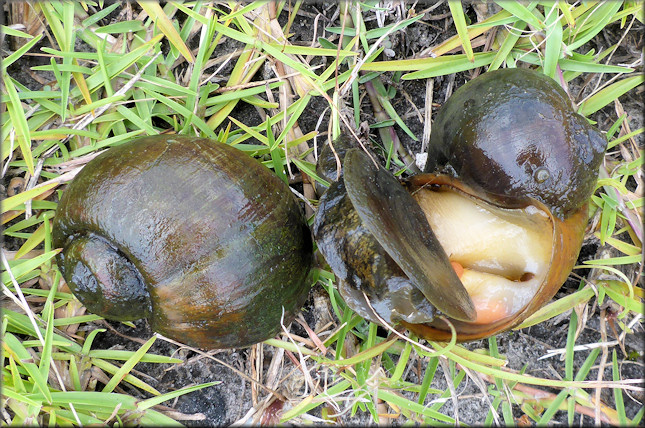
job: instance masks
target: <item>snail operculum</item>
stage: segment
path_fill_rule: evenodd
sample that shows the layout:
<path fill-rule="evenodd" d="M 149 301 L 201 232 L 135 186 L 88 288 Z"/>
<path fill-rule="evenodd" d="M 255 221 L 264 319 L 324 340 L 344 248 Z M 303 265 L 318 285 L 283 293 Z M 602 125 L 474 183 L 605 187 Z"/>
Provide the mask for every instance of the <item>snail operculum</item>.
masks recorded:
<path fill-rule="evenodd" d="M 416 301 L 421 305 L 419 308 L 406 306 L 395 313 L 392 309 L 395 305 L 392 300 L 404 295 L 414 293 L 414 288 L 403 272 L 363 224 L 347 193 L 343 179 L 332 184 L 320 200 L 319 210 L 314 223 L 313 228 L 318 246 L 336 275 L 339 291 L 345 302 L 362 317 L 378 323 L 379 317 L 389 323 L 397 323 L 399 319 L 421 322 L 428 322 L 435 318 L 434 308 L 422 306 L 425 299 L 419 291 Z"/>

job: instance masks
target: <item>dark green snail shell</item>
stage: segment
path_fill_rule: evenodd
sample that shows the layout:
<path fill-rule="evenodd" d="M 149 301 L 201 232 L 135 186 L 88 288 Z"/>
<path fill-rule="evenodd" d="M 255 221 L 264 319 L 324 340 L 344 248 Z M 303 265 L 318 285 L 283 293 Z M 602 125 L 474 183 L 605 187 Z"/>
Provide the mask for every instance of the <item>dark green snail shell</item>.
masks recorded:
<path fill-rule="evenodd" d="M 565 217 L 585 203 L 593 192 L 596 181 L 597 171 L 607 144 L 606 139 L 580 115 L 574 112 L 567 94 L 554 80 L 536 71 L 515 68 L 498 70 L 482 74 L 459 88 L 441 108 L 433 124 L 425 172 L 435 172 L 439 169 L 448 170 L 468 184 L 495 196 L 499 196 L 507 200 L 533 198 L 550 207 L 554 215 Z"/>
<path fill-rule="evenodd" d="M 309 289 L 307 279 L 312 263 L 312 244 L 309 230 L 300 208 L 286 185 L 260 163 L 233 147 L 207 139 L 175 136 L 153 136 L 133 140 L 109 150 L 88 163 L 68 187 L 61 198 L 53 225 L 54 245 L 63 249 L 58 258 L 58 264 L 69 286 L 89 310 L 110 319 L 129 320 L 147 317 L 153 330 L 184 343 L 205 348 L 243 347 L 267 339 L 279 332 L 281 317 L 288 324 L 303 304 Z"/>

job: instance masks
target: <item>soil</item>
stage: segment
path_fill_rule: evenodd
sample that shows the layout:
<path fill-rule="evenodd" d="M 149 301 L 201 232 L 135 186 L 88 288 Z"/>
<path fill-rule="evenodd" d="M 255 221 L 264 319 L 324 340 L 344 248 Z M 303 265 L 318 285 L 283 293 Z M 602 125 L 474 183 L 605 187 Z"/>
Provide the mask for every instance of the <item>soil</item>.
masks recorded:
<path fill-rule="evenodd" d="M 224 426 L 239 421 L 252 422 L 244 418 L 252 407 L 266 399 L 268 393 L 261 389 L 255 391 L 252 383 L 237 372 L 210 358 L 217 358 L 248 376 L 254 377 L 256 357 L 261 347 L 264 363 L 261 369 L 266 373 L 270 362 L 277 350 L 269 346 L 257 345 L 253 348 L 209 352 L 207 356 L 158 340 L 149 351 L 156 354 L 177 356 L 186 362 L 179 364 L 139 364 L 134 369 L 151 385 L 162 393 L 210 381 L 219 381 L 217 385 L 188 394 L 165 405 L 194 419 L 183 421 L 188 425 Z M 551 350 L 565 347 L 569 316 L 563 316 L 524 330 L 504 333 L 497 336 L 498 351 L 507 357 L 511 368 L 544 377 L 558 378 L 564 376 L 564 361 L 558 356 L 540 359 Z M 435 6 L 423 3 L 415 6 L 417 12 L 432 8 L 425 19 L 391 36 L 388 42 L 394 59 L 411 58 L 431 45 L 435 45 L 455 34 L 447 3 Z M 414 107 L 423 112 L 426 87 L 425 80 L 399 81 L 397 76 L 386 73 L 382 80 L 398 88 L 392 104 L 414 135 L 421 139 L 423 125 Z M 339 26 L 336 3 L 304 3 L 292 26 L 292 43 L 303 42 L 309 44 L 315 34 L 320 38 L 326 26 Z M 481 425 L 489 409 L 490 396 L 485 396 L 478 385 L 466 379 L 457 389 L 458 411 L 450 398 L 440 411 L 468 424 Z M 97 336 L 93 349 L 139 349 L 141 339 L 148 339 L 152 334 L 145 321 L 137 321 L 134 329 L 117 322 L 96 323 L 96 327 L 110 326 L 110 330 Z M 309 326 L 323 325 L 328 319 L 339 325 L 325 298 L 326 291 L 317 283 L 313 288 L 303 310 L 305 320 Z M 301 398 L 308 394 L 302 376 L 289 358 L 283 356 L 277 390 L 287 398 Z M 312 99 L 298 123 L 304 133 L 316 130 L 323 134 L 327 129 L 329 111 L 320 119 L 321 112 L 325 111 L 327 103 L 321 96 Z M 639 56 L 643 48 L 643 25 L 636 21 L 614 56 L 614 63 L 628 62 Z M 46 58 L 28 55 L 7 69 L 10 75 L 30 89 L 39 90 L 43 87 L 27 69 L 48 62 Z M 453 91 L 471 78 L 478 70 L 434 79 L 433 101 L 441 105 Z M 626 351 L 640 355 L 633 361 L 625 360 L 621 369 L 622 378 L 642 379 L 643 345 L 633 334 L 626 339 Z M 628 115 L 632 131 L 643 126 L 642 92 L 632 91 L 619 99 Z M 619 41 L 624 31 L 617 23 L 609 26 L 580 52 L 594 49 L 597 53 Z M 596 343 L 600 341 L 600 307 L 590 307 L 589 319 L 576 344 Z M 241 103 L 232 115 L 245 124 L 252 126 L 262 121 L 254 107 Z M 608 250 L 590 235 L 584 242 L 579 262 L 597 257 Z M 358 425 L 375 423 L 368 412 L 346 412 L 336 420 L 341 424 Z M 607 130 L 617 117 L 612 105 L 592 115 L 601 130 Z M 419 383 L 428 359 L 413 362 L 408 368 L 405 379 Z M 628 417 L 633 417 L 642 407 L 643 396 L 633 397 L 624 394 Z M 399 138 L 411 154 L 419 153 L 420 143 L 397 129 Z M 334 378 L 334 374 L 309 362 L 308 366 L 314 379 Z M 571 85 L 571 94 L 578 94 L 573 101 L 581 101 L 590 89 L 581 90 L 583 79 L 578 77 Z M 376 121 L 366 96 L 361 103 L 361 118 L 371 124 Z M 570 294 L 578 288 L 579 279 L 571 278 L 562 288 L 556 298 Z M 478 13 L 487 13 L 473 2 L 465 2 L 464 9 L 474 22 Z M 444 391 L 447 386 L 440 365 L 432 387 Z M 222 46 L 219 56 L 240 47 L 238 43 L 227 40 Z M 488 340 L 480 340 L 465 345 L 469 349 L 488 349 Z M 582 363 L 590 351 L 580 351 L 575 354 L 575 371 Z M 295 321 L 290 328 L 291 332 L 303 337 L 308 333 Z M 605 389 L 601 397 L 611 407 L 615 401 L 610 389 Z M 566 424 L 566 412 L 559 412 L 554 421 Z M 125 386 L 127 393 L 144 398 L 141 391 Z M 224 82 L 231 65 L 220 70 L 219 75 Z M 514 415 L 519 423 L 523 412 L 515 405 Z M 396 12 L 386 15 L 386 24 L 396 19 Z M 3 193 L 12 175 L 11 169 L 3 182 Z M 604 380 L 611 379 L 610 365 L 605 369 Z M 379 141 L 378 133 L 372 130 L 369 137 L 374 141 Z M 597 379 L 597 366 L 590 373 L 588 379 Z M 6 240 L 4 248 L 15 249 L 15 243 Z M 54 77 L 39 71 L 41 79 L 50 80 Z M 309 413 L 317 417 L 322 416 L 320 407 Z M 265 422 L 276 423 L 267 410 Z M 396 425 L 404 423 L 405 417 L 390 421 Z M 425 403 L 436 400 L 439 396 L 430 394 Z M 580 415 L 576 414 L 573 424 L 581 424 Z M 44 39 L 32 52 L 49 43 Z M 372 28 L 377 26 L 376 19 L 366 23 Z M 584 277 L 590 272 L 582 270 L 575 273 Z M 593 420 L 586 416 L 581 423 L 588 424 Z M 280 23 L 286 23 L 287 15 L 283 12 Z M 607 340 L 615 340 L 610 329 Z M 584 88 L 594 87 L 597 78 Z M 268 68 L 264 75 L 274 77 Z M 603 75 L 600 79 L 605 81 L 612 76 Z M 637 142 L 642 146 L 642 133 Z M 287 402 L 282 411 L 290 409 Z M 491 10 L 494 5 L 484 5 Z M 6 40 L 3 49 L 7 50 Z"/>

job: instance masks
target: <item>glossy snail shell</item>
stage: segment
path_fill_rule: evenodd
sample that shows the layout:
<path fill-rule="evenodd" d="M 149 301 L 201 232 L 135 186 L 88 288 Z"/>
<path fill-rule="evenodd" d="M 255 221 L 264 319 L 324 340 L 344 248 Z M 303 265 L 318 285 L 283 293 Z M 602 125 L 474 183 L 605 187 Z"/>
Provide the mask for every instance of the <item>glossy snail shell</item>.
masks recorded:
<path fill-rule="evenodd" d="M 434 122 L 429 146 L 426 173 L 412 177 L 401 184 L 358 149 L 347 147 L 348 140 L 342 139 L 337 150 L 344 158 L 342 175 L 323 196 L 314 224 L 314 237 L 339 282 L 339 290 L 349 306 L 370 321 L 404 326 L 429 340 L 449 340 L 452 335 L 448 323 L 454 326 L 459 342 L 489 336 L 516 326 L 551 299 L 570 273 L 580 249 L 587 220 L 587 202 L 593 192 L 606 145 L 604 137 L 582 117 L 574 112 L 566 94 L 552 79 L 528 69 L 506 69 L 483 74 L 457 90 L 441 109 Z M 471 230 L 481 234 L 471 240 L 492 248 L 492 253 L 480 254 L 465 244 L 449 241 L 451 232 L 467 242 Z M 516 235 L 524 248 L 516 255 L 511 251 L 497 251 L 498 247 L 512 246 Z M 477 215 L 466 217 L 460 215 L 471 208 Z M 332 168 L 323 165 L 318 170 L 327 175 Z M 532 244 L 537 255 L 532 259 Z"/>
<path fill-rule="evenodd" d="M 54 245 L 63 249 L 56 260 L 70 288 L 89 311 L 113 320 L 132 320 L 146 317 L 154 331 L 184 343 L 204 348 L 245 347 L 271 337 L 280 330 L 280 322 L 288 323 L 303 304 L 309 289 L 307 278 L 312 264 L 312 244 L 308 227 L 300 208 L 286 185 L 260 163 L 233 147 L 208 139 L 177 136 L 152 136 L 133 140 L 108 150 L 88 163 L 66 189 L 59 203 L 53 226 Z"/>
<path fill-rule="evenodd" d="M 575 112 L 565 91 L 551 78 L 533 70 L 513 68 L 484 73 L 458 89 L 440 109 L 433 124 L 425 172 L 442 171 L 456 177 L 492 198 L 502 198 L 510 204 L 511 199 L 525 200 L 531 198 L 543 202 L 557 217 L 566 217 L 586 203 L 594 190 L 600 165 L 607 143 L 603 135 L 582 116 Z"/>

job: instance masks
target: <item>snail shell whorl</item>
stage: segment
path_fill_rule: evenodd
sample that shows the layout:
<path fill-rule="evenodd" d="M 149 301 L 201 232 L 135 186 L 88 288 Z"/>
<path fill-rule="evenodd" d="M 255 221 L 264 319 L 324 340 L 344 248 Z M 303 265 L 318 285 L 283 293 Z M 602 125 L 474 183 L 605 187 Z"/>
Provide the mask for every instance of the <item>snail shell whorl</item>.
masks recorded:
<path fill-rule="evenodd" d="M 100 314 L 113 320 L 128 321 L 148 317 L 151 311 L 151 305 L 149 293 L 136 267 L 122 254 L 103 238 L 91 233 L 87 235 L 75 237 L 59 256 L 59 265 L 62 272 L 69 278 L 68 283 L 78 298 L 83 302 L 90 312 Z"/>
<path fill-rule="evenodd" d="M 110 264 L 120 255 L 137 271 L 132 275 L 140 278 L 150 296 L 150 324 L 153 330 L 186 343 L 208 348 L 243 347 L 266 339 L 278 333 L 284 306 L 285 323 L 289 322 L 306 298 L 308 287 L 306 280 L 312 261 L 312 245 L 309 231 L 301 211 L 286 185 L 260 163 L 232 147 L 207 139 L 174 136 L 170 137 L 157 136 L 137 139 L 111 149 L 89 163 L 68 187 L 60 202 L 54 224 L 54 245 L 64 248 L 58 261 L 65 278 L 91 311 L 90 295 L 83 299 L 72 273 L 90 269 L 100 272 L 110 270 L 100 263 Z M 94 253 L 84 245 L 95 237 L 112 251 L 111 256 L 90 263 L 72 256 Z M 101 315 L 116 319 L 120 317 L 96 311 Z M 147 306 L 131 302 L 131 306 Z"/>
<path fill-rule="evenodd" d="M 595 187 L 597 171 L 604 154 L 607 142 L 603 135 L 589 124 L 585 118 L 574 112 L 567 94 L 554 80 L 540 73 L 526 69 L 501 69 L 478 76 L 459 88 L 440 109 L 433 125 L 425 171 L 430 173 L 449 165 L 453 174 L 468 184 L 492 195 L 508 200 L 533 198 L 545 204 L 556 216 L 563 218 L 573 213 L 589 199 Z"/>

